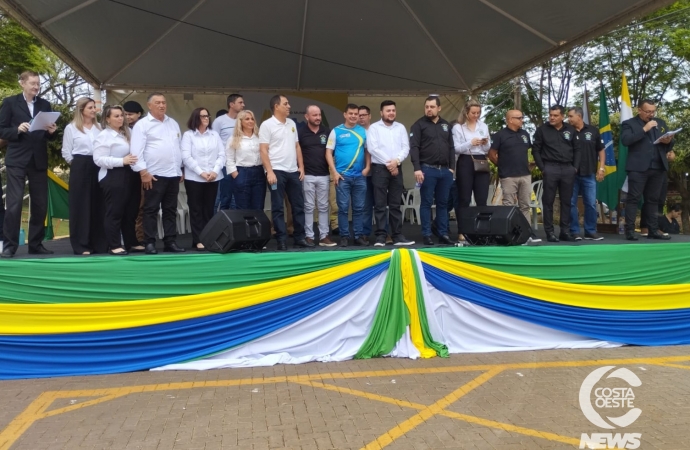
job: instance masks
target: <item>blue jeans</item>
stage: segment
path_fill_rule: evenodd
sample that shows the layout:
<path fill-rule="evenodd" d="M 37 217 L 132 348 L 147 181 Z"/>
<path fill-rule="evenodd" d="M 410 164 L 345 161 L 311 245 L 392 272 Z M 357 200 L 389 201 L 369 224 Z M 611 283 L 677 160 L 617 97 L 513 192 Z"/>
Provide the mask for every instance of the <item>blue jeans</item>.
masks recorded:
<path fill-rule="evenodd" d="M 264 208 L 266 189 L 266 179 L 263 166 L 259 166 L 249 167 L 237 167 L 238 174 L 234 181 L 234 192 L 235 202 L 237 209 L 246 210 L 263 210 Z M 232 175 L 227 176 L 232 178 Z"/>
<path fill-rule="evenodd" d="M 370 236 L 372 231 L 372 227 L 374 216 L 374 189 L 372 176 L 365 177 L 367 187 L 363 215 L 363 236 Z M 390 234 L 390 231 L 388 223 L 388 214 L 386 214 L 385 220 L 387 233 Z"/>
<path fill-rule="evenodd" d="M 214 206 L 214 213 L 220 210 L 233 209 L 237 209 L 234 196 L 235 184 L 234 180 L 231 175 L 227 174 L 227 170 L 224 166 L 222 170 L 224 177 L 219 182 L 218 192 Z"/>
<path fill-rule="evenodd" d="M 365 176 L 349 177 L 345 176 L 344 179 L 339 180 L 336 190 L 336 199 L 338 206 L 338 224 L 341 237 L 350 237 L 348 218 L 349 207 L 352 202 L 352 218 L 355 240 L 363 235 L 363 225 L 362 221 L 367 187 Z"/>
<path fill-rule="evenodd" d="M 439 168 L 422 164 L 422 171 L 424 176 L 424 180 L 420 188 L 421 200 L 420 212 L 421 218 L 422 233 L 424 237 L 431 236 L 431 207 L 436 199 L 436 223 L 438 231 L 441 236 L 447 236 L 449 232 L 448 207 L 448 198 L 450 189 L 453 182 L 453 176 L 449 168 L 445 167 Z"/>
<path fill-rule="evenodd" d="M 571 219 L 570 230 L 571 234 L 580 234 L 577 203 L 578 194 L 582 193 L 584 209 L 584 229 L 587 234 L 596 234 L 596 228 L 597 217 L 596 206 L 596 179 L 594 174 L 584 176 L 576 175 L 573 186 L 573 191 L 571 203 Z"/>
<path fill-rule="evenodd" d="M 294 229 L 293 238 L 297 241 L 305 239 L 305 226 L 304 199 L 302 183 L 299 179 L 299 172 L 287 172 L 278 170 L 274 170 L 277 180 L 277 186 L 276 190 L 271 190 L 271 204 L 273 225 L 277 241 L 282 242 L 286 241 L 287 237 L 287 230 L 284 218 L 284 197 L 287 195 L 292 211 Z"/>
<path fill-rule="evenodd" d="M 372 181 L 372 176 L 365 177 L 366 183 L 366 191 L 365 202 L 363 212 L 363 236 L 370 236 L 372 231 L 373 216 L 374 210 L 374 191 Z"/>

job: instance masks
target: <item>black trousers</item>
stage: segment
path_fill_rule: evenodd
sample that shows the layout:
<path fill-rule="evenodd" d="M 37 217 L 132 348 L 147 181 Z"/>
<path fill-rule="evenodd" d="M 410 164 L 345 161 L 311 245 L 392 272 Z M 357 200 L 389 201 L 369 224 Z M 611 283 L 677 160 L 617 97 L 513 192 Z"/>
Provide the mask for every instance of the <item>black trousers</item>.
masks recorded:
<path fill-rule="evenodd" d="M 381 164 L 371 164 L 371 182 L 373 187 L 374 209 L 374 213 L 376 224 L 375 236 L 380 237 L 386 237 L 386 207 L 388 207 L 388 221 L 393 239 L 401 235 L 402 231 L 402 213 L 400 208 L 402 195 L 404 190 L 402 171 L 399 168 L 397 176 L 392 175 L 385 165 Z"/>
<path fill-rule="evenodd" d="M 136 237 L 135 224 L 138 213 L 141 194 L 141 179 L 139 174 L 132 171 L 130 167 L 119 167 L 113 169 L 109 169 L 106 176 L 100 182 L 103 193 L 105 208 L 105 216 L 104 225 L 107 244 L 109 249 L 121 248 L 124 240 L 124 248 L 129 249 L 140 244 Z"/>
<path fill-rule="evenodd" d="M 628 191 L 625 210 L 626 232 L 634 232 L 635 228 L 635 223 L 640 196 L 644 195 L 644 201 L 642 215 L 647 226 L 649 234 L 655 234 L 658 230 L 658 209 L 659 197 L 666 173 L 664 170 L 650 169 L 644 172 L 628 171 Z"/>
<path fill-rule="evenodd" d="M 162 221 L 164 232 L 164 242 L 166 245 L 175 242 L 177 230 L 176 226 L 177 208 L 177 201 L 179 190 L 180 177 L 165 177 L 154 175 L 157 181 L 152 181 L 152 188 L 144 191 L 144 218 L 143 216 L 145 239 L 146 243 L 155 243 L 157 230 L 157 219 L 159 211 L 162 211 Z"/>
<path fill-rule="evenodd" d="M 571 216 L 570 211 L 573 188 L 576 171 L 574 167 L 568 163 L 561 163 L 545 162 L 545 166 L 542 172 L 543 178 L 543 192 L 542 196 L 544 229 L 547 234 L 554 233 L 553 214 L 553 206 L 557 190 L 560 197 L 560 233 L 570 233 L 570 228 Z"/>
<path fill-rule="evenodd" d="M 190 221 L 192 232 L 192 241 L 194 247 L 200 242 L 199 238 L 202 231 L 213 216 L 214 210 L 214 206 L 218 190 L 218 182 L 201 182 L 186 180 L 184 182 L 187 195 L 187 202 L 189 207 Z"/>
<path fill-rule="evenodd" d="M 93 157 L 88 155 L 75 155 L 70 167 L 69 196 L 69 220 L 70 242 L 75 254 L 81 254 L 85 252 L 103 253 L 107 250 L 107 246 L 104 227 L 104 219 L 105 219 L 101 189 L 98 182 L 98 173 L 100 168 L 94 164 Z"/>
<path fill-rule="evenodd" d="M 21 217 L 25 184 L 27 178 L 29 182 L 30 207 L 29 234 L 29 250 L 35 250 L 40 247 L 45 235 L 45 222 L 47 211 L 48 188 L 47 183 L 47 173 L 45 169 L 36 169 L 33 158 L 26 167 L 7 167 L 7 179 L 6 208 L 4 220 L 3 233 L 5 237 L 4 247 L 14 253 L 17 249 L 21 225 Z"/>
<path fill-rule="evenodd" d="M 668 172 L 664 171 L 657 207 L 658 212 L 658 216 L 663 215 L 663 210 L 666 203 L 667 198 L 668 182 Z M 647 228 L 646 216 L 642 213 L 640 225 L 640 228 Z M 646 197 L 642 200 L 646 201 Z M 644 203 L 643 205 L 643 211 L 644 209 Z"/>
<path fill-rule="evenodd" d="M 490 179 L 490 172 L 475 172 L 472 156 L 468 155 L 459 155 L 456 165 L 456 183 L 458 194 L 458 206 L 461 208 L 470 206 L 473 192 L 476 206 L 487 206 Z M 474 156 L 475 159 L 485 160 L 486 156 Z"/>

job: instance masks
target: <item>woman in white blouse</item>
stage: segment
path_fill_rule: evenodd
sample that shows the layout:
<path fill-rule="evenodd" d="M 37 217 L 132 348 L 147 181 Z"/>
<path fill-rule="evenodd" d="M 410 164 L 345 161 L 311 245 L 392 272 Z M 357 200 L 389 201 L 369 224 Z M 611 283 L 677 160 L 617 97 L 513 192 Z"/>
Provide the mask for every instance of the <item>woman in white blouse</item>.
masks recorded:
<path fill-rule="evenodd" d="M 244 110 L 237 115 L 237 123 L 232 138 L 228 140 L 226 152 L 227 158 L 226 168 L 228 175 L 233 177 L 235 182 L 235 201 L 238 209 L 263 210 L 265 201 L 266 189 L 266 183 L 264 171 L 260 155 L 258 133 L 255 117 L 252 111 Z"/>
<path fill-rule="evenodd" d="M 70 242 L 75 254 L 86 255 L 93 253 L 104 253 L 106 249 L 106 244 L 103 225 L 104 215 L 101 191 L 98 184 L 98 169 L 93 160 L 93 147 L 94 141 L 101 130 L 96 118 L 96 106 L 94 100 L 85 97 L 78 99 L 72 122 L 64 129 L 62 148 L 62 156 L 70 166 L 69 193 L 69 222 Z"/>
<path fill-rule="evenodd" d="M 135 224 L 138 213 L 141 194 L 141 178 L 139 174 L 132 171 L 130 165 L 137 163 L 137 157 L 130 153 L 130 131 L 125 119 L 125 111 L 120 105 L 105 107 L 102 119 L 103 130 L 99 134 L 95 141 L 93 158 L 96 165 L 100 167 L 98 177 L 105 201 L 105 231 L 110 254 L 117 255 L 126 255 L 130 252 L 141 252 L 145 249 L 136 239 Z"/>
<path fill-rule="evenodd" d="M 455 175 L 458 192 L 458 207 L 461 208 L 470 206 L 473 192 L 476 205 L 483 206 L 487 204 L 490 179 L 490 172 L 475 172 L 473 160 L 486 160 L 490 146 L 489 131 L 487 125 L 479 120 L 481 113 L 481 105 L 473 100 L 468 100 L 464 106 L 457 121 L 452 130 L 455 153 L 457 158 Z"/>
<path fill-rule="evenodd" d="M 185 178 L 184 183 L 187 195 L 192 233 L 193 247 L 201 252 L 205 247 L 200 242 L 200 234 L 212 217 L 218 189 L 218 181 L 223 178 L 222 169 L 225 163 L 225 153 L 222 141 L 218 133 L 211 129 L 209 111 L 205 108 L 197 108 L 192 112 L 187 124 L 189 131 L 184 132 L 181 143 L 181 147 Z"/>

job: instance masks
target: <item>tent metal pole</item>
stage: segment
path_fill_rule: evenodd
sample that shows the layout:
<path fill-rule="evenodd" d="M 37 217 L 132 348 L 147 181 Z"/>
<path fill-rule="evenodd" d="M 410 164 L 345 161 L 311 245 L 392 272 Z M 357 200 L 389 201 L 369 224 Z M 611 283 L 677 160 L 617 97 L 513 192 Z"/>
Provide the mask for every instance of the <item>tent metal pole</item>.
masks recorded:
<path fill-rule="evenodd" d="M 304 9 L 303 24 L 302 28 L 300 49 L 298 67 L 297 79 L 296 90 L 299 91 L 301 87 L 301 77 L 303 61 L 304 48 L 307 19 L 308 4 L 309 0 L 305 0 Z"/>

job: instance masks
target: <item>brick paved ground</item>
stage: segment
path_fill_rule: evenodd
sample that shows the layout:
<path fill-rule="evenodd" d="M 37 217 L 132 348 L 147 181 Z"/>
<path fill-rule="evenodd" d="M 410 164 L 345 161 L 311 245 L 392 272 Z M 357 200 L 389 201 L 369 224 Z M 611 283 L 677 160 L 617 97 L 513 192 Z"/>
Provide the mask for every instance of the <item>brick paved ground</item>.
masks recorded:
<path fill-rule="evenodd" d="M 578 396 L 581 383 L 592 370 L 607 365 L 630 368 L 641 380 L 643 385 L 634 389 L 636 406 L 643 411 L 639 419 L 627 428 L 612 432 L 642 433 L 641 449 L 682 449 L 690 447 L 690 346 L 575 350 L 456 355 L 448 359 L 435 358 L 427 360 L 384 359 L 198 372 L 145 372 L 117 375 L 0 382 L 0 449 L 264 449 L 281 448 L 304 449 L 357 449 L 361 448 L 416 449 L 542 449 L 578 448 L 581 433 L 609 432 L 590 424 L 579 409 Z M 628 409 L 613 409 L 602 415 L 620 416 Z M 626 387 L 625 381 L 608 381 L 606 386 Z"/>

